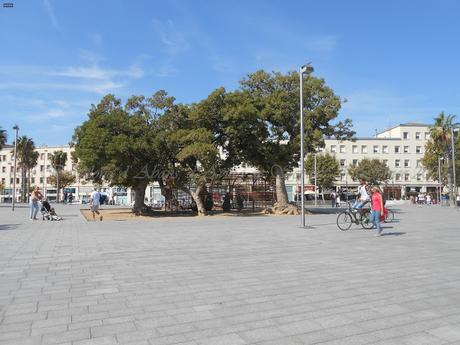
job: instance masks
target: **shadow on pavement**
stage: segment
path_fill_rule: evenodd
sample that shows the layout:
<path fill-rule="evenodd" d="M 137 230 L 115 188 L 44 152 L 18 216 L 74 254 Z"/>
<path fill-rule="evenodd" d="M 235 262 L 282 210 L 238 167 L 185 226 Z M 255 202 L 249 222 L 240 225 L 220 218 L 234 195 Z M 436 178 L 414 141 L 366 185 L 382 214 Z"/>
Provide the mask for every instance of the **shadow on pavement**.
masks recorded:
<path fill-rule="evenodd" d="M 19 224 L 0 224 L 0 231 L 7 230 L 13 230 L 17 228 Z"/>
<path fill-rule="evenodd" d="M 406 234 L 406 232 L 385 232 L 387 233 L 382 233 L 381 236 L 400 236 Z"/>

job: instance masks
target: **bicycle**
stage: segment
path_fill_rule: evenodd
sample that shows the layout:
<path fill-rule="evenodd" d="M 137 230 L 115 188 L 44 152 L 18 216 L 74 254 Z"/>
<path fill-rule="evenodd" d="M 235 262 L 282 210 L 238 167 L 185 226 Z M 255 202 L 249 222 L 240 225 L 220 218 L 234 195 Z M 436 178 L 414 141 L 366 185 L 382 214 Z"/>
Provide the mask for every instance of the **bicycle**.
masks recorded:
<path fill-rule="evenodd" d="M 387 212 L 384 219 L 384 222 L 387 223 L 393 222 L 395 217 L 394 215 L 394 211 L 390 209 L 386 209 Z"/>
<path fill-rule="evenodd" d="M 350 203 L 348 203 L 348 209 L 338 214 L 336 223 L 339 229 L 343 231 L 349 230 L 352 224 L 360 225 L 365 229 L 372 229 L 373 225 L 370 220 L 371 213 L 369 208 L 361 209 L 353 209 Z"/>

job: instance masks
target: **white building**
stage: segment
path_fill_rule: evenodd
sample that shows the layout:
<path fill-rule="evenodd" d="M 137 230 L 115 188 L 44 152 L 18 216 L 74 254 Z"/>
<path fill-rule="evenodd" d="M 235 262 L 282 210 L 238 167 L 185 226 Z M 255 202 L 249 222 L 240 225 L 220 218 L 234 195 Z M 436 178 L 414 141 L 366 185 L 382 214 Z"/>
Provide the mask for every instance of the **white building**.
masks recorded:
<path fill-rule="evenodd" d="M 326 139 L 324 151 L 334 155 L 340 163 L 342 173 L 336 184 L 337 188 L 355 190 L 358 185 L 358 181 L 353 181 L 348 173 L 348 168 L 365 158 L 383 160 L 388 166 L 392 172 L 392 180 L 388 182 L 384 189 L 387 196 L 398 198 L 404 197 L 411 193 L 422 192 L 429 192 L 436 196 L 436 190 L 439 186 L 437 182 L 427 178 L 426 172 L 421 163 L 425 150 L 425 145 L 429 138 L 429 125 L 414 123 L 405 123 L 376 134 L 376 137 L 358 138 L 354 141 L 340 141 L 333 139 Z M 294 183 L 299 186 L 298 179 L 299 170 L 288 181 L 291 187 Z"/>

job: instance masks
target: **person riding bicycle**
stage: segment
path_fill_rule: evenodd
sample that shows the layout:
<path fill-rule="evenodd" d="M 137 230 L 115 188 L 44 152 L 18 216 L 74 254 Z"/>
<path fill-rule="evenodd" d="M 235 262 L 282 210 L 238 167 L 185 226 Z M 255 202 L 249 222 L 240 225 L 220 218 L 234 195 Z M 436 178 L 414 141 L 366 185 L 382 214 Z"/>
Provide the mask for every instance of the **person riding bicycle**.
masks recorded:
<path fill-rule="evenodd" d="M 358 188 L 358 198 L 355 202 L 352 207 L 353 210 L 360 210 L 364 207 L 363 206 L 370 202 L 370 196 L 366 180 L 364 178 L 360 178 L 360 185 Z"/>

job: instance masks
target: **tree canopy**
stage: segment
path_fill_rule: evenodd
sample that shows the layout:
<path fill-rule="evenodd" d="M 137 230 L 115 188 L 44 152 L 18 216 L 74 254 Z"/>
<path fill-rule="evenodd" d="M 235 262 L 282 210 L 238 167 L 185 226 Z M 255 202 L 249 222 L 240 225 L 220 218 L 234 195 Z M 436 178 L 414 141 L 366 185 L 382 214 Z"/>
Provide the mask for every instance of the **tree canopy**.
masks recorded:
<path fill-rule="evenodd" d="M 6 144 L 7 140 L 7 131 L 5 130 L 0 126 L 0 149 L 2 149 L 2 147 Z"/>
<path fill-rule="evenodd" d="M 328 153 L 322 154 L 317 154 L 316 165 L 317 185 L 321 187 L 324 190 L 333 187 L 334 183 L 340 175 L 340 170 L 339 163 L 335 156 Z M 309 177 L 310 183 L 314 183 L 315 177 L 315 173 L 314 154 L 308 154 L 305 164 L 305 169 Z"/>
<path fill-rule="evenodd" d="M 455 121 L 456 117 L 455 115 L 447 115 L 442 112 L 434 119 L 434 123 L 430 129 L 430 140 L 426 143 L 424 156 L 422 160 L 422 164 L 427 171 L 427 175 L 434 180 L 439 181 L 438 166 L 438 159 L 442 159 L 441 170 L 441 182 L 449 187 L 451 204 L 454 205 L 455 198 L 453 170 L 455 167 L 457 186 L 460 181 L 460 159 L 456 159 L 455 166 L 453 168 L 452 155 L 452 128 L 458 125 Z M 458 135 L 454 138 L 454 142 L 456 153 L 460 153 L 460 143 Z"/>
<path fill-rule="evenodd" d="M 356 164 L 349 167 L 348 172 L 353 180 L 365 179 L 369 184 L 374 185 L 379 185 L 386 182 L 391 179 L 392 174 L 389 168 L 386 163 L 378 159 L 363 159 Z"/>

